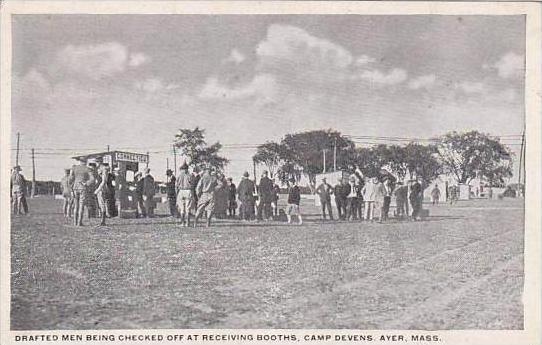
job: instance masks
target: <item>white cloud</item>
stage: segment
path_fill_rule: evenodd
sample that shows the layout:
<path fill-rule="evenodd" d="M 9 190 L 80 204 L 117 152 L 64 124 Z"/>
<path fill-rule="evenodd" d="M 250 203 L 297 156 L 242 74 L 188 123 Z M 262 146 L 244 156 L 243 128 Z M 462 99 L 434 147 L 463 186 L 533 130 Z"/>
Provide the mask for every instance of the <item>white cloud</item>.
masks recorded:
<path fill-rule="evenodd" d="M 231 87 L 220 84 L 216 77 L 209 78 L 199 94 L 199 97 L 203 99 L 218 99 L 227 100 L 242 99 L 252 97 L 258 97 L 265 101 L 271 101 L 276 93 L 276 80 L 271 74 L 257 74 L 252 81 L 244 85 L 236 87 Z"/>
<path fill-rule="evenodd" d="M 266 38 L 258 44 L 256 51 L 257 55 L 263 58 L 280 59 L 284 59 L 305 64 L 309 64 L 319 68 L 323 67 L 334 68 L 345 68 L 352 64 L 353 58 L 351 53 L 341 46 L 327 40 L 313 36 L 304 30 L 300 28 L 293 26 L 273 24 L 268 29 Z"/>
<path fill-rule="evenodd" d="M 148 57 L 142 53 L 134 53 L 130 54 L 127 48 L 123 45 L 117 42 L 109 42 L 92 45 L 68 45 L 63 48 L 57 53 L 56 60 L 58 67 L 70 73 L 90 78 L 96 80 L 124 72 L 128 66 L 136 67 L 148 61 Z"/>
<path fill-rule="evenodd" d="M 497 69 L 499 76 L 506 79 L 513 78 L 522 78 L 524 71 L 524 56 L 516 54 L 512 52 L 510 52 L 500 58 L 497 62 L 489 66 Z"/>
<path fill-rule="evenodd" d="M 134 86 L 136 89 L 151 93 L 154 93 L 165 88 L 165 87 L 161 80 L 156 78 L 150 78 L 143 81 L 139 81 L 134 84 Z"/>
<path fill-rule="evenodd" d="M 246 59 L 244 55 L 236 49 L 232 49 L 232 50 L 229 56 L 222 61 L 226 63 L 231 62 L 237 64 L 239 64 L 245 60 Z"/>
<path fill-rule="evenodd" d="M 355 63 L 359 66 L 375 62 L 377 60 L 374 58 L 370 57 L 366 55 L 362 55 L 357 58 Z"/>
<path fill-rule="evenodd" d="M 146 54 L 142 53 L 132 53 L 129 58 L 128 65 L 131 67 L 137 67 L 150 61 L 150 59 Z"/>
<path fill-rule="evenodd" d="M 366 80 L 374 84 L 381 85 L 395 85 L 404 82 L 407 78 L 407 73 L 404 69 L 395 68 L 387 73 L 377 70 L 367 70 L 362 72 L 357 76 L 353 78 L 357 79 L 361 79 Z"/>
<path fill-rule="evenodd" d="M 481 82 L 473 82 L 465 81 L 456 85 L 456 89 L 457 88 L 468 94 L 479 94 L 484 93 L 488 90 L 485 84 Z"/>
<path fill-rule="evenodd" d="M 427 75 L 419 76 L 409 81 L 408 86 L 411 89 L 415 90 L 423 88 L 427 88 L 426 89 L 430 88 L 434 85 L 436 80 L 436 76 L 433 74 L 429 74 L 431 75 Z"/>

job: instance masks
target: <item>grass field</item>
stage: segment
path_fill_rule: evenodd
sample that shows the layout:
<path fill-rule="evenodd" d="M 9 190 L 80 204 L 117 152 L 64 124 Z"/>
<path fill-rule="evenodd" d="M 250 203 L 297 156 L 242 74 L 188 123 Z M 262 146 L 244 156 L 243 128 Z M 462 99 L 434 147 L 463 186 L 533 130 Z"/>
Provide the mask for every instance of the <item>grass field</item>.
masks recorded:
<path fill-rule="evenodd" d="M 214 328 L 336 328 L 371 329 L 523 329 L 523 200 L 491 200 L 465 201 L 451 207 L 447 205 L 429 206 L 431 216 L 422 222 L 392 222 L 388 224 L 320 222 L 316 206 L 301 205 L 307 216 L 302 227 L 277 222 L 253 223 L 221 221 L 211 228 L 180 228 L 172 218 L 136 219 L 112 219 L 107 227 L 73 227 L 61 216 L 61 202 L 50 199 L 31 199 L 29 203 L 31 215 L 12 218 L 11 326 L 13 330 L 47 329 Z"/>

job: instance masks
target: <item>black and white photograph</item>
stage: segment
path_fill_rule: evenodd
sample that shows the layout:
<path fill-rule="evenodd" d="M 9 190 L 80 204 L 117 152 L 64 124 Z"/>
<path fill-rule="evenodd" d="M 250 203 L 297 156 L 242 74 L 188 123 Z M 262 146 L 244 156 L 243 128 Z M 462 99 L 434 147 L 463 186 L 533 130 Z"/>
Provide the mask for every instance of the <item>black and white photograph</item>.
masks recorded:
<path fill-rule="evenodd" d="M 539 299 L 526 300 L 526 212 L 540 196 L 539 170 L 529 176 L 529 164 L 541 160 L 528 155 L 528 145 L 539 145 L 540 137 L 527 120 L 540 121 L 540 113 L 527 115 L 527 14 L 482 14 L 333 12 L 327 13 L 154 13 L 149 6 L 147 12 L 91 13 L 12 13 L 10 17 L 9 78 L 9 114 L 3 113 L 3 151 L 2 214 L 10 228 L 1 228 L 9 250 L 1 278 L 9 285 L 7 329 L 23 334 L 27 331 L 190 330 L 418 330 L 421 337 L 396 331 L 394 341 L 443 342 L 441 331 L 527 331 L 526 303 L 539 305 Z M 281 341 L 341 340 L 284 334 Z M 373 336 L 361 336 L 357 343 L 382 340 Z M 539 214 L 532 225 L 540 231 Z M 123 341 L 118 335 L 102 341 Z"/>

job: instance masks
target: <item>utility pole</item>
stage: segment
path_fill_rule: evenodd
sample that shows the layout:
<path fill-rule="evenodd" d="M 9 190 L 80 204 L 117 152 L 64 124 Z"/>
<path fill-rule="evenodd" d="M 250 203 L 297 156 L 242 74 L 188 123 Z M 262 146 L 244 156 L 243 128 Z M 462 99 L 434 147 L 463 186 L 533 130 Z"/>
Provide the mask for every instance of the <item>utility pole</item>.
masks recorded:
<path fill-rule="evenodd" d="M 337 138 L 335 138 L 334 143 L 334 173 L 337 169 Z"/>
<path fill-rule="evenodd" d="M 32 199 L 35 195 L 36 191 L 35 168 L 35 152 L 34 148 L 31 149 L 32 165 L 32 184 L 31 195 Z"/>
<path fill-rule="evenodd" d="M 20 138 L 20 134 L 21 133 L 17 132 L 17 138 L 16 155 L 16 164 L 14 165 L 18 166 L 19 164 L 19 148 Z"/>
<path fill-rule="evenodd" d="M 146 154 L 147 157 L 146 168 L 148 168 L 150 159 L 149 155 L 149 151 L 147 151 Z"/>
<path fill-rule="evenodd" d="M 256 183 L 256 163 L 253 159 L 253 169 L 254 183 Z"/>
<path fill-rule="evenodd" d="M 107 145 L 107 152 L 110 152 L 110 145 Z"/>
<path fill-rule="evenodd" d="M 169 168 L 169 159 L 170 158 L 166 157 L 166 170 L 170 169 Z"/>
<path fill-rule="evenodd" d="M 326 153 L 327 149 L 323 149 L 322 152 L 323 150 L 323 173 L 326 173 Z"/>
<path fill-rule="evenodd" d="M 522 134 L 522 139 L 520 153 L 520 160 L 518 170 L 518 192 L 521 192 L 522 174 L 522 166 L 523 168 L 523 172 L 525 172 L 525 170 L 523 166 L 525 157 L 525 128 Z M 525 181 L 522 182 L 525 183 Z M 522 194 L 524 193 L 519 193 Z"/>
<path fill-rule="evenodd" d="M 174 170 L 173 168 L 174 174 L 176 174 L 177 162 L 176 148 L 177 147 L 173 146 L 174 163 Z"/>

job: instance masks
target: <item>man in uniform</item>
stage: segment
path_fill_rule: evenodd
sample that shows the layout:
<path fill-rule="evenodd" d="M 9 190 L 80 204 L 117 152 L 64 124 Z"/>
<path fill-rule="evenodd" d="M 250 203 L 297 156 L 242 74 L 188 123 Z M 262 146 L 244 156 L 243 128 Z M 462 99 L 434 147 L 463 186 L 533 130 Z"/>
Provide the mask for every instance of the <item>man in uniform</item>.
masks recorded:
<path fill-rule="evenodd" d="M 88 187 L 88 192 L 87 196 L 88 196 L 87 204 L 88 218 L 95 218 L 97 215 L 98 205 L 98 201 L 95 193 L 94 193 L 97 186 L 99 184 L 98 179 L 98 172 L 96 167 L 96 163 L 90 162 L 88 166 L 94 180 L 94 183 Z"/>
<path fill-rule="evenodd" d="M 73 185 L 74 197 L 74 226 L 83 226 L 82 220 L 83 220 L 85 206 L 88 201 L 88 188 L 94 184 L 94 178 L 89 168 L 86 164 L 86 160 L 80 156 L 77 160 L 79 161 L 79 165 L 74 165 L 71 170 L 69 183 Z"/>
<path fill-rule="evenodd" d="M 106 224 L 105 220 L 107 216 L 108 212 L 108 207 L 107 198 L 110 193 L 109 188 L 111 187 L 107 184 L 109 177 L 109 165 L 106 163 L 100 166 L 99 177 L 99 184 L 95 190 L 94 193 L 97 199 L 98 204 L 100 211 L 100 215 L 101 219 L 100 226 L 105 226 Z"/>
<path fill-rule="evenodd" d="M 114 171 L 115 193 L 116 197 L 119 202 L 117 206 L 117 214 L 120 216 L 122 210 L 126 208 L 128 204 L 128 184 L 125 178 L 125 171 L 121 171 L 119 167 L 115 167 Z"/>
<path fill-rule="evenodd" d="M 206 168 L 197 186 L 198 204 L 197 210 L 194 222 L 194 227 L 197 227 L 198 220 L 205 211 L 207 214 L 207 227 L 210 227 L 211 223 L 211 219 L 213 214 L 214 208 L 214 193 L 218 183 L 215 170 L 211 171 L 207 168 Z"/>
<path fill-rule="evenodd" d="M 188 166 L 185 162 L 180 168 L 179 174 L 176 180 L 176 201 L 178 212 L 181 218 L 181 226 L 190 226 L 190 211 L 194 209 L 196 206 L 193 200 L 195 200 L 192 195 L 191 186 L 191 181 L 195 178 L 188 171 Z"/>
<path fill-rule="evenodd" d="M 338 212 L 338 217 L 342 220 L 346 219 L 347 212 L 346 207 L 347 200 L 346 199 L 346 190 L 344 180 L 344 178 L 340 178 L 338 184 L 334 187 L 334 191 L 333 193 L 335 197 L 335 201 Z"/>
<path fill-rule="evenodd" d="M 24 177 L 20 172 L 21 170 L 20 166 L 16 165 L 13 169 L 10 183 L 12 194 L 13 210 L 14 214 L 23 215 L 23 209 L 26 215 L 27 211 L 28 210 L 24 210 L 24 205 L 23 205 L 26 186 L 26 181 Z"/>
<path fill-rule="evenodd" d="M 63 209 L 64 217 L 68 218 L 72 216 L 73 208 L 73 187 L 70 183 L 70 169 L 65 169 L 65 176 L 61 180 L 61 187 L 62 195 L 64 199 L 63 205 Z"/>

